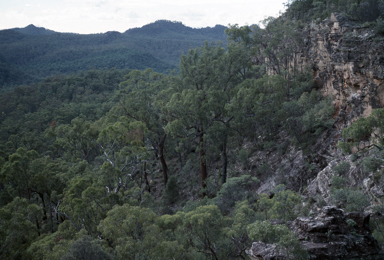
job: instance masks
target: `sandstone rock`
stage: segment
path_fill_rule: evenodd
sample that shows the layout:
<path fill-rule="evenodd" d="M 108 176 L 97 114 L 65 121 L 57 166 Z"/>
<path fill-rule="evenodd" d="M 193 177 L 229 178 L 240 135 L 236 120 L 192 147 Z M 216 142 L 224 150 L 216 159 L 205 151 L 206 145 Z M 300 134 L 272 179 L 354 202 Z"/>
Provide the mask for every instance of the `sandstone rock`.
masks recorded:
<path fill-rule="evenodd" d="M 252 258 L 250 259 L 259 260 L 280 260 L 286 259 L 284 252 L 279 251 L 276 244 L 268 244 L 261 242 L 253 242 L 251 250 L 247 251 L 247 254 Z"/>
<path fill-rule="evenodd" d="M 371 29 L 360 26 L 346 17 L 338 13 L 332 13 L 330 21 L 325 21 L 317 25 L 314 24 L 309 27 L 308 35 L 304 37 L 308 40 L 307 47 L 304 51 L 304 57 L 303 62 L 314 69 L 314 79 L 315 83 L 324 95 L 332 96 L 336 99 L 334 103 L 338 113 L 336 116 L 342 115 L 338 120 L 337 125 L 340 129 L 348 125 L 360 116 L 368 116 L 374 108 L 382 107 L 384 103 L 384 59 L 381 57 L 384 50 L 384 45 L 382 41 L 374 41 L 375 34 Z"/>

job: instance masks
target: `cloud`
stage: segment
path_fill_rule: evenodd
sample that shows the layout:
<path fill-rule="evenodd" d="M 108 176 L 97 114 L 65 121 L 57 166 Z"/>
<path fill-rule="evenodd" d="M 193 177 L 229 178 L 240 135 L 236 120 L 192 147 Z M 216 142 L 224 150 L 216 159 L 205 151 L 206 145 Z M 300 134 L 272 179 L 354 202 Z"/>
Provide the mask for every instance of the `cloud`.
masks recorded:
<path fill-rule="evenodd" d="M 61 32 L 94 33 L 116 30 L 122 32 L 130 28 L 142 26 L 160 19 L 164 19 L 183 22 L 186 26 L 197 27 L 213 26 L 217 24 L 227 25 L 236 23 L 240 25 L 257 23 L 266 16 L 277 15 L 279 10 L 283 10 L 282 3 L 287 0 L 270 0 L 267 5 L 264 0 L 195 0 L 190 2 L 169 0 L 66 0 L 57 1 L 49 0 L 28 0 L 0 1 L 0 29 L 26 26 L 32 23 L 36 25 Z"/>

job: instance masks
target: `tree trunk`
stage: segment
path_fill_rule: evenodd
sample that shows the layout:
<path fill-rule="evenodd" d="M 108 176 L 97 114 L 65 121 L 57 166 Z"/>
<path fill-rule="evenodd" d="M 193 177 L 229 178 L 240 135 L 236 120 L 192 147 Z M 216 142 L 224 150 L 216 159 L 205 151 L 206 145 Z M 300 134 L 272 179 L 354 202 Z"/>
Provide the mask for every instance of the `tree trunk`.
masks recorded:
<path fill-rule="evenodd" d="M 226 181 L 227 177 L 227 167 L 228 163 L 227 152 L 227 136 L 224 137 L 223 148 L 223 152 L 222 156 L 223 161 L 222 176 L 222 183 L 223 185 Z"/>
<path fill-rule="evenodd" d="M 168 168 L 166 162 L 164 158 L 164 146 L 165 140 L 167 135 L 165 133 L 161 138 L 159 143 L 158 146 L 158 156 L 160 160 L 162 166 L 164 181 L 164 185 L 166 186 L 168 179 Z"/>
<path fill-rule="evenodd" d="M 149 183 L 147 174 L 146 169 L 146 162 L 144 162 L 144 177 L 146 185 L 146 190 L 147 188 L 148 192 L 152 192 L 151 191 Z"/>
<path fill-rule="evenodd" d="M 51 231 L 52 235 L 54 233 L 53 230 L 53 219 L 52 212 L 51 199 L 50 195 L 48 195 L 49 203 L 50 218 L 51 224 Z"/>
<path fill-rule="evenodd" d="M 38 236 L 42 235 L 41 234 L 40 231 L 40 227 L 37 217 L 35 217 L 36 224 Z"/>
<path fill-rule="evenodd" d="M 204 144 L 203 134 L 201 132 L 199 139 L 199 152 L 200 166 L 201 184 L 201 188 L 204 190 L 206 187 L 207 172 L 206 160 L 206 156 Z M 205 191 L 203 191 L 202 195 L 203 199 L 206 195 Z"/>
<path fill-rule="evenodd" d="M 44 198 L 44 194 L 42 193 L 38 193 L 38 194 L 40 197 L 42 201 L 43 207 L 43 220 L 47 220 L 47 215 L 45 202 Z"/>

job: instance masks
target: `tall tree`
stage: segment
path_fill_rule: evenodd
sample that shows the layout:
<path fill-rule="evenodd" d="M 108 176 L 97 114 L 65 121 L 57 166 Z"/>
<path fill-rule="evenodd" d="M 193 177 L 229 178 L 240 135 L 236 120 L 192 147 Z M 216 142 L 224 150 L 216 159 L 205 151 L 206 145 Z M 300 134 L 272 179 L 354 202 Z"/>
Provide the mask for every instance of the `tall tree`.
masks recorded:
<path fill-rule="evenodd" d="M 162 104 L 167 100 L 167 96 L 161 94 L 169 88 L 169 77 L 159 73 L 154 72 L 151 68 L 144 71 L 133 71 L 126 76 L 127 80 L 121 83 L 120 85 L 122 89 L 119 94 L 120 98 L 119 108 L 121 108 L 126 116 L 132 119 L 142 122 L 148 131 L 146 138 L 155 150 L 160 161 L 162 168 L 164 180 L 164 185 L 166 185 L 168 178 L 168 167 L 165 158 L 165 143 L 167 138 L 167 134 L 164 129 L 166 124 L 168 123 L 167 118 L 163 115 Z M 159 100 L 159 96 L 161 96 L 161 100 Z"/>
<path fill-rule="evenodd" d="M 176 136 L 189 138 L 195 142 L 198 148 L 199 153 L 200 167 L 201 187 L 206 189 L 206 180 L 208 176 L 206 153 L 207 149 L 206 144 L 206 137 L 209 129 L 215 124 L 220 123 L 228 123 L 232 117 L 227 113 L 226 106 L 231 101 L 232 91 L 236 85 L 239 68 L 239 64 L 235 56 L 227 52 L 221 47 L 206 43 L 200 49 L 191 49 L 187 55 L 181 57 L 180 68 L 180 76 L 176 80 L 174 86 L 175 92 L 167 106 L 170 115 L 173 120 L 168 124 L 166 130 Z M 207 194 L 203 191 L 203 197 Z"/>

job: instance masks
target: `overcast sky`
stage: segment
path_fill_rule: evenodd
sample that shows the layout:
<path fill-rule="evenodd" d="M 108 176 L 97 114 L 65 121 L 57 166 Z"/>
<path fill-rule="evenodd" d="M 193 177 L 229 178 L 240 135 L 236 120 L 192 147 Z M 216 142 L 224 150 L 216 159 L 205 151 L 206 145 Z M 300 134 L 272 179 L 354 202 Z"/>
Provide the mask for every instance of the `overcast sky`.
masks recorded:
<path fill-rule="evenodd" d="M 179 0 L 76 0 L 0 0 L 0 30 L 18 27 L 24 27 L 30 24 L 60 32 L 71 32 L 84 34 L 97 33 L 103 33 L 109 31 L 116 31 L 123 32 L 130 28 L 139 27 L 157 20 L 163 19 L 182 22 L 184 25 L 195 28 L 214 26 L 218 24 L 225 25 L 232 24 L 247 25 L 256 24 L 261 20 L 269 16 L 277 16 L 279 12 L 284 10 L 284 4 L 287 0 L 193 0 L 187 1 Z"/>

